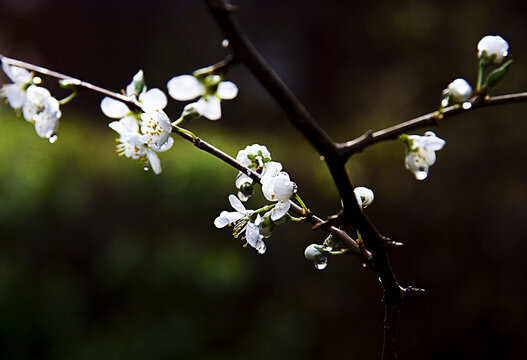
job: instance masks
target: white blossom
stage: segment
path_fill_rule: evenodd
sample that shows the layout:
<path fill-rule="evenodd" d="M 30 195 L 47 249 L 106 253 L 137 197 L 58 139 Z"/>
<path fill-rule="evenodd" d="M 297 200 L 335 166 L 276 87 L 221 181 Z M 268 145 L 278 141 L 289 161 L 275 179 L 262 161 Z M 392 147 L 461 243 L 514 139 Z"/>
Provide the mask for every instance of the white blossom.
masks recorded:
<path fill-rule="evenodd" d="M 263 176 L 261 180 L 263 194 L 267 200 L 277 202 L 271 213 L 271 218 L 273 221 L 277 221 L 287 214 L 290 207 L 290 199 L 296 191 L 297 185 L 291 181 L 289 175 L 285 172 L 282 171 L 277 174 L 271 174 Z"/>
<path fill-rule="evenodd" d="M 150 165 L 155 174 L 160 174 L 162 170 L 160 162 L 156 152 L 161 152 L 169 150 L 173 144 L 173 139 L 169 136 L 165 143 L 160 146 L 158 146 L 152 143 L 153 148 L 151 148 L 145 140 L 146 135 L 139 132 L 139 124 L 135 116 L 131 115 L 123 118 L 118 121 L 110 122 L 109 127 L 119 133 L 120 137 L 118 138 L 117 153 L 121 156 L 142 161 L 145 165 Z"/>
<path fill-rule="evenodd" d="M 460 78 L 456 79 L 448 85 L 447 89 L 445 89 L 444 94 L 447 98 L 448 102 L 452 104 L 460 104 L 470 100 L 473 94 L 473 90 L 469 83 L 465 79 Z"/>
<path fill-rule="evenodd" d="M 405 167 L 413 173 L 417 180 L 424 180 L 427 176 L 429 167 L 435 163 L 436 159 L 435 151 L 442 149 L 446 142 L 442 139 L 437 137 L 434 132 L 428 131 L 425 136 L 413 135 L 407 136 L 411 144 L 407 146 L 407 155 L 405 161 Z"/>
<path fill-rule="evenodd" d="M 279 162 L 271 161 L 271 155 L 266 146 L 257 144 L 247 145 L 245 149 L 239 151 L 236 157 L 237 161 L 244 166 L 250 168 L 263 176 L 273 176 L 277 174 L 282 170 L 282 166 Z M 252 193 L 252 188 L 253 180 L 246 174 L 240 171 L 235 181 L 235 185 L 238 190 L 238 197 L 243 201 L 247 201 Z"/>
<path fill-rule="evenodd" d="M 364 187 L 356 187 L 354 190 L 355 195 L 358 203 L 362 208 L 366 208 L 368 206 L 373 202 L 374 198 L 374 194 L 372 190 L 368 188 Z"/>
<path fill-rule="evenodd" d="M 2 68 L 5 73 L 13 83 L 3 85 L 0 91 L 0 97 L 5 97 L 12 108 L 18 111 L 23 105 L 25 100 L 27 87 L 32 83 L 34 74 L 25 69 L 17 66 L 9 65 L 3 60 L 2 63 Z"/>
<path fill-rule="evenodd" d="M 37 134 L 41 137 L 48 139 L 54 135 L 56 130 L 61 113 L 58 100 L 51 96 L 50 92 L 45 88 L 34 85 L 30 85 L 27 89 L 22 109 L 23 117 L 29 122 L 34 123 Z"/>
<path fill-rule="evenodd" d="M 263 240 L 264 236 L 260 234 L 259 226 L 262 218 L 258 215 L 254 217 L 254 210 L 247 210 L 245 207 L 237 197 L 231 194 L 228 198 L 231 205 L 235 211 L 234 212 L 222 211 L 218 217 L 214 221 L 214 225 L 218 228 L 222 228 L 228 225 L 234 225 L 234 237 L 237 238 L 241 234 L 246 233 L 244 238 L 248 244 L 254 248 L 261 254 L 265 253 L 266 249 L 266 246 Z"/>
<path fill-rule="evenodd" d="M 129 97 L 136 96 L 138 95 L 138 101 L 144 106 L 142 107 L 148 110 L 161 110 L 165 108 L 167 104 L 167 99 L 165 94 L 159 89 L 155 88 L 148 90 L 142 79 L 144 77 L 141 69 L 134 77 L 133 81 L 128 86 L 127 84 L 125 95 Z M 131 114 L 132 112 L 126 104 L 122 102 L 106 96 L 101 102 L 101 111 L 107 116 L 111 118 L 120 119 Z"/>
<path fill-rule="evenodd" d="M 188 104 L 185 108 L 186 112 L 194 111 L 210 120 L 217 120 L 221 118 L 221 100 L 227 100 L 235 98 L 238 92 L 237 86 L 233 83 L 229 81 L 222 81 L 222 77 L 218 75 L 197 76 L 189 75 L 180 75 L 170 79 L 167 84 L 169 95 L 175 99 L 181 101 L 187 101 L 195 99 L 199 97 L 198 101 Z"/>
<path fill-rule="evenodd" d="M 169 118 L 162 109 L 167 105 L 167 97 L 161 90 L 156 88 L 148 90 L 144 84 L 142 71 L 140 70 L 134 77 L 132 82 L 126 87 L 126 96 L 138 96 L 138 100 L 143 106 L 144 111 L 140 115 L 135 113 L 123 102 L 105 96 L 101 103 L 101 109 L 107 117 L 121 119 L 110 123 L 109 127 L 119 133 L 117 149 L 118 154 L 132 159 L 139 160 L 145 165 L 150 165 L 155 174 L 159 174 L 162 170 L 159 158 L 156 153 L 169 150 L 173 144 L 173 140 L 170 136 L 172 127 Z"/>
<path fill-rule="evenodd" d="M 478 56 L 480 59 L 484 59 L 494 64 L 500 64 L 505 56 L 507 56 L 509 46 L 507 42 L 500 36 L 487 35 L 480 40 L 477 47 L 478 51 Z"/>

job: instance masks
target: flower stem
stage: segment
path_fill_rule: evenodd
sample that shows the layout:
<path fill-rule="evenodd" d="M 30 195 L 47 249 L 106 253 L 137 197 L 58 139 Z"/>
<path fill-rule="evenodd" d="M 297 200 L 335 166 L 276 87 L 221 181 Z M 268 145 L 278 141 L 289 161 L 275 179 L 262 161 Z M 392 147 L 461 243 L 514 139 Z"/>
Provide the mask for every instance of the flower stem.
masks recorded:
<path fill-rule="evenodd" d="M 301 206 L 303 210 L 303 213 L 306 214 L 310 213 L 310 211 L 302 200 L 298 194 L 299 193 L 295 193 L 294 196 L 297 201 L 298 201 Z"/>
<path fill-rule="evenodd" d="M 257 214 L 260 213 L 265 212 L 274 208 L 276 204 L 270 204 L 272 205 L 265 206 L 259 209 L 255 210 L 254 210 L 253 214 Z"/>
<path fill-rule="evenodd" d="M 288 212 L 287 214 L 287 218 L 292 221 L 299 222 L 305 222 L 306 218 L 305 217 L 301 217 L 299 218 L 291 216 Z"/>
<path fill-rule="evenodd" d="M 485 68 L 483 57 L 479 62 L 478 74 L 477 78 L 476 91 L 479 91 L 481 87 L 483 79 L 483 74 L 484 66 Z"/>
<path fill-rule="evenodd" d="M 66 104 L 72 100 L 77 94 L 78 92 L 76 88 L 75 87 L 73 91 L 70 95 L 63 99 L 59 101 L 59 103 L 61 106 Z"/>
<path fill-rule="evenodd" d="M 175 122 L 171 124 L 175 129 L 178 132 L 185 133 L 191 136 L 194 140 L 198 140 L 198 138 L 195 134 L 190 131 L 180 127 L 175 124 Z"/>

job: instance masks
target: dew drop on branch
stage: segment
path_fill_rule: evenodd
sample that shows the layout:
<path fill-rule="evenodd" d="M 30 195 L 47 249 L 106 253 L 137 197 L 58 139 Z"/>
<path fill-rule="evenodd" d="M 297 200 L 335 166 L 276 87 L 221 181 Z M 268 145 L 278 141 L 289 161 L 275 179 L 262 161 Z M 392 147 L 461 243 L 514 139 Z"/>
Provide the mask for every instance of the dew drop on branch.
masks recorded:
<path fill-rule="evenodd" d="M 227 48 L 229 45 L 229 40 L 227 39 L 223 39 L 222 43 L 222 47 L 225 48 Z"/>
<path fill-rule="evenodd" d="M 321 258 L 317 258 L 314 262 L 314 265 L 317 269 L 322 270 L 324 270 L 327 266 L 328 261 L 327 257 L 319 257 Z"/>
<path fill-rule="evenodd" d="M 470 109 L 472 107 L 472 103 L 470 102 L 465 102 L 462 104 L 462 108 L 466 110 Z"/>

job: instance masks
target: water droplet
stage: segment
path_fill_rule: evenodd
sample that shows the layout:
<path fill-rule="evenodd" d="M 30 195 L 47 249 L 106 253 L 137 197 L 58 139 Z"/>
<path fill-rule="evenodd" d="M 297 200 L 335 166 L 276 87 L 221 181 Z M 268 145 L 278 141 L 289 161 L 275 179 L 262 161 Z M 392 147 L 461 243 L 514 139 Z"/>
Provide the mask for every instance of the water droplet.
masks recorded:
<path fill-rule="evenodd" d="M 42 80 L 40 77 L 34 77 L 33 79 L 33 83 L 37 85 L 40 84 L 41 84 Z"/>
<path fill-rule="evenodd" d="M 229 45 L 229 40 L 227 39 L 223 39 L 222 43 L 222 47 L 227 48 Z"/>
<path fill-rule="evenodd" d="M 321 155 L 320 158 L 321 161 L 324 161 L 325 159 L 325 157 Z"/>
<path fill-rule="evenodd" d="M 447 107 L 449 103 L 449 101 L 448 97 L 446 97 L 442 99 L 441 104 L 443 107 Z"/>
<path fill-rule="evenodd" d="M 49 143 L 53 144 L 54 143 L 57 141 L 58 137 L 56 134 L 54 134 L 48 138 Z"/>
<path fill-rule="evenodd" d="M 417 171 L 416 173 L 415 171 L 415 176 L 417 180 L 423 180 L 427 178 L 428 173 L 425 171 Z"/>
<path fill-rule="evenodd" d="M 319 257 L 321 258 L 317 258 L 314 262 L 314 265 L 317 269 L 322 270 L 324 270 L 327 266 L 328 261 L 327 257 Z"/>
<path fill-rule="evenodd" d="M 143 169 L 145 171 L 149 171 L 149 167 L 148 166 L 144 166 Z"/>
<path fill-rule="evenodd" d="M 471 108 L 472 107 L 472 103 L 470 102 L 465 102 L 462 104 L 462 108 L 466 110 Z"/>

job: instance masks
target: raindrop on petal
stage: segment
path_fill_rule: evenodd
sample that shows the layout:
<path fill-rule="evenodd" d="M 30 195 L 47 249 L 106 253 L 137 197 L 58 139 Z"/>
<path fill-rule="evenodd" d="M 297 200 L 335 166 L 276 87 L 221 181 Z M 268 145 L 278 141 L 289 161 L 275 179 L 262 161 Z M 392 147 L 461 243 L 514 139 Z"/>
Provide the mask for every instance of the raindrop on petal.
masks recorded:
<path fill-rule="evenodd" d="M 227 48 L 229 45 L 229 40 L 227 39 L 223 39 L 222 43 L 222 47 Z"/>
<path fill-rule="evenodd" d="M 39 84 L 43 81 L 42 80 L 40 77 L 34 77 L 33 79 L 33 83 L 38 85 Z"/>
<path fill-rule="evenodd" d="M 472 103 L 470 102 L 465 102 L 462 104 L 462 108 L 466 110 L 471 108 L 472 107 Z"/>
<path fill-rule="evenodd" d="M 319 257 L 321 258 L 317 258 L 314 262 L 314 265 L 317 269 L 322 270 L 324 270 L 327 266 L 328 261 L 327 257 Z"/>
<path fill-rule="evenodd" d="M 56 134 L 54 134 L 48 138 L 49 143 L 53 144 L 54 143 L 57 141 L 58 137 Z"/>

